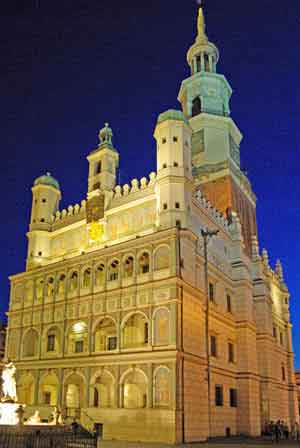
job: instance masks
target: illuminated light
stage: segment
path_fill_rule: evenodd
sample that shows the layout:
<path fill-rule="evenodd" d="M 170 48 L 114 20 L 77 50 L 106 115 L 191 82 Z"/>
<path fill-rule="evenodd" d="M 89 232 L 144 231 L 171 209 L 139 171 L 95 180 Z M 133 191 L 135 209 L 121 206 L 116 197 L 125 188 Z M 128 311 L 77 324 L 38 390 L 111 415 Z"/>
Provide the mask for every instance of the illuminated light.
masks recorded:
<path fill-rule="evenodd" d="M 80 333 L 84 332 L 86 328 L 86 324 L 82 322 L 79 322 L 73 325 L 73 331 L 76 333 Z"/>

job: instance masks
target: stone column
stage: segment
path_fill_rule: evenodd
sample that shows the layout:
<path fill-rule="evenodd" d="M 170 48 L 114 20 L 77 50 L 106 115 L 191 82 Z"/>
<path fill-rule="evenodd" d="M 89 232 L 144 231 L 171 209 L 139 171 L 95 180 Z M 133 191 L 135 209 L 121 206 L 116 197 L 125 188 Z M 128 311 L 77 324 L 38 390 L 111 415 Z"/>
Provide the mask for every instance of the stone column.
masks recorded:
<path fill-rule="evenodd" d="M 88 319 L 88 351 L 90 355 L 93 350 L 93 332 L 92 334 L 93 322 L 92 315 L 90 312 Z"/>
<path fill-rule="evenodd" d="M 39 368 L 35 373 L 35 381 L 34 398 L 34 405 L 38 405 L 39 403 L 39 399 L 41 398 L 40 395 L 39 391 L 41 372 Z"/>
<path fill-rule="evenodd" d="M 121 334 L 121 314 L 119 311 L 117 321 L 117 347 L 119 352 L 120 352 L 122 347 Z"/>
<path fill-rule="evenodd" d="M 170 391 L 170 402 L 171 408 L 175 410 L 177 409 L 176 396 L 176 364 L 176 360 L 172 362 L 171 378 Z"/>
<path fill-rule="evenodd" d="M 147 367 L 148 375 L 148 391 L 147 404 L 147 408 L 153 408 L 153 367 L 152 363 L 149 363 Z"/>
<path fill-rule="evenodd" d="M 59 382 L 57 392 L 57 404 L 60 408 L 61 409 L 63 405 L 63 370 L 64 369 L 60 368 L 58 370 L 58 380 Z"/>
<path fill-rule="evenodd" d="M 116 368 L 116 373 L 114 389 L 114 395 L 115 393 L 114 402 L 114 407 L 119 408 L 121 407 L 121 395 L 120 376 L 120 367 L 118 364 Z"/>
<path fill-rule="evenodd" d="M 92 368 L 88 367 L 85 369 L 86 387 L 84 403 L 84 407 L 89 407 L 90 399 L 90 385 L 91 373 L 91 369 Z"/>

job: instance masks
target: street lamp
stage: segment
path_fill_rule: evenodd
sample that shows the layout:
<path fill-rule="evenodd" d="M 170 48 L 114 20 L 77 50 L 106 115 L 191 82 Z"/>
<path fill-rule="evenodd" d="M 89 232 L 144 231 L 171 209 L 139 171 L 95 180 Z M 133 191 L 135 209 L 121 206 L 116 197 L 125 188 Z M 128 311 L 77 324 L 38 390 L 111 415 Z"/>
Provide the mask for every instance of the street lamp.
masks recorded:
<path fill-rule="evenodd" d="M 209 239 L 218 234 L 220 230 L 209 230 L 201 229 L 201 235 L 203 239 L 204 243 L 204 263 L 205 285 L 206 307 L 206 323 L 205 327 L 206 335 L 206 344 L 207 366 L 207 376 L 208 398 L 208 426 L 209 432 L 208 430 L 209 438 L 211 435 L 211 411 L 210 388 L 210 358 L 209 335 L 209 313 L 210 301 L 209 292 L 208 269 L 208 245 Z"/>

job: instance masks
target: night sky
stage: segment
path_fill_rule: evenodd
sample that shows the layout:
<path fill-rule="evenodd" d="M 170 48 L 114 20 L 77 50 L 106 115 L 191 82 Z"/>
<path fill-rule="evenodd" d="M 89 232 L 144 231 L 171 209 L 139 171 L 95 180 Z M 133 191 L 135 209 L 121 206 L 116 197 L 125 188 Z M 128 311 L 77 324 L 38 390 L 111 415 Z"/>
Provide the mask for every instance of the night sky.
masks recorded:
<path fill-rule="evenodd" d="M 85 198 L 87 189 L 87 154 L 97 145 L 97 132 L 107 120 L 115 132 L 114 144 L 120 153 L 121 184 L 135 177 L 140 178 L 155 169 L 156 154 L 153 133 L 157 115 L 168 108 L 180 108 L 177 97 L 181 81 L 189 75 L 185 54 L 195 38 L 197 9 L 195 0 L 118 0 L 10 0 L 1 3 L 0 32 L 0 89 L 1 155 L 0 174 L 2 230 L 0 236 L 1 258 L 0 281 L 1 314 L 3 318 L 8 305 L 9 290 L 8 275 L 25 270 L 26 240 L 31 204 L 31 186 L 35 178 L 49 170 L 59 180 L 63 193 L 62 208 Z M 245 136 L 241 147 L 242 167 L 247 171 L 258 200 L 257 206 L 260 246 L 268 249 L 272 267 L 278 257 L 282 260 L 287 283 L 290 289 L 296 365 L 299 366 L 299 320 L 298 287 L 300 280 L 300 213 L 299 206 L 300 186 L 298 179 L 300 168 L 300 97 L 299 92 L 300 0 L 281 2 L 270 0 L 232 1 L 206 0 L 207 34 L 219 48 L 221 56 L 217 71 L 226 76 L 234 91 L 231 104 L 232 117 Z"/>

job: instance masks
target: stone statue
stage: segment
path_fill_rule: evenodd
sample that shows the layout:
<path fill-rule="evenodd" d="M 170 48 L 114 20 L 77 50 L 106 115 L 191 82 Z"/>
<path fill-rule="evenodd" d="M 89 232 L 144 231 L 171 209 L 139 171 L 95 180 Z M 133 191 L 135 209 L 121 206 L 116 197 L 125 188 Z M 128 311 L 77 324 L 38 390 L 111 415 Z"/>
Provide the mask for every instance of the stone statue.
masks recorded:
<path fill-rule="evenodd" d="M 3 399 L 4 401 L 11 400 L 14 402 L 18 401 L 17 400 L 16 383 L 15 375 L 16 371 L 16 368 L 12 362 L 8 362 L 5 366 L 2 373 L 2 387 Z"/>

